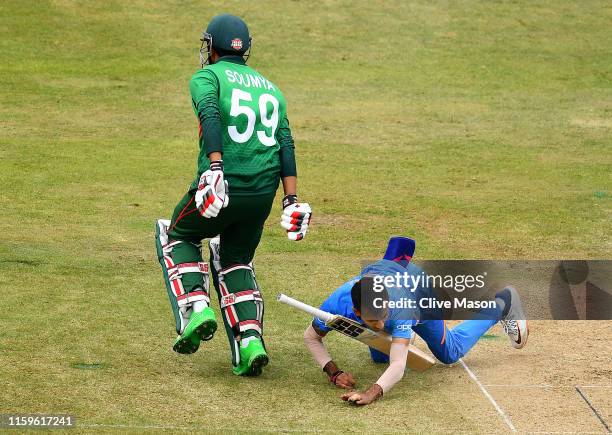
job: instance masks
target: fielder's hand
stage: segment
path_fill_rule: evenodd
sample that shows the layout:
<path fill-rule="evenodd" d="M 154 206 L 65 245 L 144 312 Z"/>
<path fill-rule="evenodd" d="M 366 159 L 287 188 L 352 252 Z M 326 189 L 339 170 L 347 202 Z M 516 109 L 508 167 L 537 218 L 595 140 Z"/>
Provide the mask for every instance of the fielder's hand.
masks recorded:
<path fill-rule="evenodd" d="M 340 388 L 350 389 L 355 387 L 356 382 L 351 373 L 345 372 L 338 370 L 334 375 L 330 376 L 330 382 Z"/>
<path fill-rule="evenodd" d="M 382 388 L 377 384 L 375 384 L 365 392 L 352 391 L 345 393 L 341 396 L 342 400 L 347 401 L 352 404 L 362 406 L 370 404 L 379 398 L 382 397 L 383 393 Z"/>
<path fill-rule="evenodd" d="M 224 180 L 223 168 L 223 164 L 221 160 L 210 163 L 210 168 L 201 175 L 195 197 L 196 207 L 198 208 L 200 215 L 206 218 L 213 218 L 217 216 L 222 208 L 226 208 L 229 202 L 227 181 Z"/>
<path fill-rule="evenodd" d="M 301 240 L 305 237 L 312 215 L 312 211 L 308 203 L 298 203 L 296 195 L 286 195 L 283 200 L 283 213 L 281 217 L 281 225 L 287 232 L 288 240 L 297 241 Z"/>

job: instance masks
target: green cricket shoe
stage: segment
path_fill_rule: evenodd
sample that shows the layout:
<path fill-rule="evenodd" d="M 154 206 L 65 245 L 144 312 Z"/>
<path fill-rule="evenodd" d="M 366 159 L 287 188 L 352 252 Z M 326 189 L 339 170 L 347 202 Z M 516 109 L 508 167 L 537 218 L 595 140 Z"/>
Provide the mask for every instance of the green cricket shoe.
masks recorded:
<path fill-rule="evenodd" d="M 211 340 L 217 328 L 217 323 L 214 312 L 210 307 L 206 307 L 202 311 L 192 314 L 189 321 L 182 334 L 178 336 L 173 345 L 173 350 L 178 353 L 185 354 L 191 354 L 197 351 L 201 341 Z"/>
<path fill-rule="evenodd" d="M 241 376 L 258 376 L 262 374 L 263 369 L 269 362 L 269 358 L 265 350 L 262 342 L 260 338 L 251 338 L 246 346 L 240 345 L 239 351 L 240 353 L 240 364 L 237 366 L 232 368 L 232 372 L 236 375 Z"/>

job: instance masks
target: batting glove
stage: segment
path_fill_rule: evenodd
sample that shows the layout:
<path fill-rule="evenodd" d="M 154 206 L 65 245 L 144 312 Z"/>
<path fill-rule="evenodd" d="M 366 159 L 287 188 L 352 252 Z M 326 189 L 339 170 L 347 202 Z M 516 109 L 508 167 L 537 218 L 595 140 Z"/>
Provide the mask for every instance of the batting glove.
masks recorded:
<path fill-rule="evenodd" d="M 283 213 L 281 217 L 281 225 L 287 232 L 288 240 L 297 241 L 301 240 L 305 237 L 312 215 L 312 211 L 308 203 L 297 203 L 297 195 L 286 195 L 283 200 Z"/>
<path fill-rule="evenodd" d="M 224 180 L 223 165 L 222 161 L 215 161 L 210 164 L 210 169 L 206 171 L 201 175 L 195 197 L 196 206 L 201 216 L 208 218 L 213 218 L 217 216 L 222 208 L 226 208 L 229 202 L 228 192 L 229 190 L 227 181 Z"/>

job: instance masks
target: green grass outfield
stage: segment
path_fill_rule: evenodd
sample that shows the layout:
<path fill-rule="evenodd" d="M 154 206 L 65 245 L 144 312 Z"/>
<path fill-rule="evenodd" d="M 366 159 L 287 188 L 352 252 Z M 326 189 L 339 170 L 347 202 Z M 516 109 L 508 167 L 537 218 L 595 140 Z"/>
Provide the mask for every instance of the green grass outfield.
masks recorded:
<path fill-rule="evenodd" d="M 307 318 L 273 302 L 281 290 L 313 304 L 358 269 L 362 260 L 380 257 L 390 234 L 410 235 L 417 239 L 417 258 L 610 258 L 612 210 L 612 7 L 608 1 L 510 1 L 410 2 L 296 1 L 233 2 L 159 1 L 3 1 L 0 5 L 0 171 L 3 177 L 0 198 L 0 412 L 55 412 L 76 414 L 83 423 L 189 426 L 228 431 L 266 429 L 387 431 L 448 429 L 485 430 L 477 415 L 467 415 L 460 397 L 448 397 L 449 372 L 432 371 L 406 380 L 377 405 L 358 410 L 342 404 L 300 344 Z M 199 35 L 206 22 L 218 12 L 240 13 L 249 23 L 254 40 L 251 64 L 283 89 L 297 147 L 300 198 L 311 203 L 315 216 L 305 242 L 290 243 L 279 225 L 279 199 L 266 226 L 256 259 L 259 281 L 267 299 L 266 326 L 272 364 L 261 379 L 239 379 L 231 376 L 226 338 L 222 332 L 192 358 L 172 354 L 173 322 L 154 248 L 154 220 L 168 216 L 195 174 L 197 124 L 190 105 L 187 81 L 198 66 Z M 364 361 L 368 350 L 333 338 L 330 348 L 341 364 L 355 369 L 363 385 L 376 379 L 382 369 Z M 436 401 L 417 404 L 413 397 L 441 389 Z M 91 370 L 72 368 L 78 363 L 101 363 L 103 368 Z M 408 424 L 396 410 L 411 416 Z"/>

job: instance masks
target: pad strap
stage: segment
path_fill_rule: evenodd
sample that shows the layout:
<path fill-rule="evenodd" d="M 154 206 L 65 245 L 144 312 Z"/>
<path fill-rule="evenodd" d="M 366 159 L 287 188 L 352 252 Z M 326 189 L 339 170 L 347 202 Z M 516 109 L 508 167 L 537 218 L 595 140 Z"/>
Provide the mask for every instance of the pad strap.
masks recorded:
<path fill-rule="evenodd" d="M 164 254 L 168 254 L 172 251 L 173 247 L 179 244 L 184 243 L 189 243 L 199 249 L 201 249 L 201 244 L 196 243 L 186 242 L 179 240 L 174 240 L 166 243 L 162 243 L 162 250 Z M 165 233 L 164 235 L 167 241 L 167 236 Z M 161 239 L 161 234 L 160 237 Z"/>
<path fill-rule="evenodd" d="M 248 270 L 253 274 L 253 269 L 248 265 L 238 264 L 219 271 L 219 290 L 221 295 L 220 302 L 221 307 L 225 315 L 227 322 L 232 329 L 237 329 L 239 333 L 249 330 L 253 330 L 262 336 L 262 315 L 263 299 L 259 290 L 255 289 L 250 289 L 244 290 L 234 293 L 230 293 L 225 283 L 224 275 L 241 269 Z M 234 304 L 248 301 L 253 301 L 257 306 L 257 318 L 240 321 Z"/>
<path fill-rule="evenodd" d="M 179 307 L 185 306 L 197 301 L 206 301 L 210 305 L 210 299 L 209 295 L 206 291 L 200 290 L 178 296 L 177 297 L 177 303 Z"/>
<path fill-rule="evenodd" d="M 168 254 L 172 251 L 173 247 L 183 242 L 181 241 L 173 241 L 162 245 L 162 249 L 164 253 L 164 254 Z"/>
<path fill-rule="evenodd" d="M 261 337 L 262 333 L 262 326 L 260 321 L 258 320 L 246 320 L 244 321 L 238 322 L 239 330 L 241 333 L 246 331 L 249 330 L 253 330 L 257 332 Z"/>
<path fill-rule="evenodd" d="M 179 278 L 185 273 L 201 273 L 207 275 L 209 270 L 208 262 L 192 262 L 190 263 L 180 263 L 168 269 L 168 276 L 169 280 L 174 280 Z"/>
<path fill-rule="evenodd" d="M 228 294 L 223 296 L 220 302 L 221 308 L 225 309 L 227 307 L 239 303 L 252 300 L 257 301 L 263 301 L 263 298 L 258 290 L 246 290 L 238 292 Z"/>
<path fill-rule="evenodd" d="M 248 265 L 240 264 L 236 264 L 238 265 L 233 265 L 224 269 L 219 270 L 219 275 L 222 276 L 226 275 L 237 270 L 241 269 L 251 271 L 249 272 L 254 273 L 253 268 Z"/>

